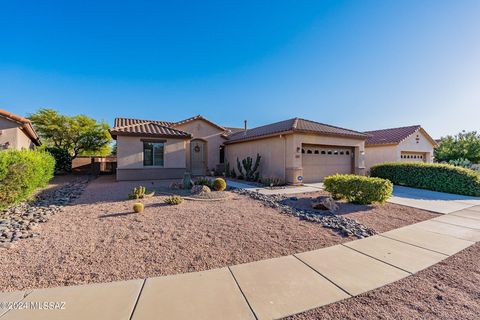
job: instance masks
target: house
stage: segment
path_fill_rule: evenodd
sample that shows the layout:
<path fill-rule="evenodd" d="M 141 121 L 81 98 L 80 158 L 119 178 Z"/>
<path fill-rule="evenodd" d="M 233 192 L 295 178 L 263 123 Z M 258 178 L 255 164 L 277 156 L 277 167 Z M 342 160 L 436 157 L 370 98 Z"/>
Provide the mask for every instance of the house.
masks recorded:
<path fill-rule="evenodd" d="M 187 170 L 194 175 L 202 175 L 222 167 L 228 163 L 231 169 L 235 170 L 237 158 L 241 160 L 249 156 L 254 158 L 258 152 L 262 158 L 259 168 L 260 175 L 264 177 L 278 177 L 291 184 L 321 181 L 325 176 L 336 173 L 350 173 L 363 174 L 365 170 L 364 161 L 364 147 L 367 134 L 299 118 L 295 118 L 250 129 L 228 128 L 210 121 L 200 115 L 177 122 L 116 118 L 114 126 L 109 132 L 117 142 L 117 180 L 173 179 L 182 177 Z"/>
<path fill-rule="evenodd" d="M 0 150 L 13 149 L 19 150 L 24 149 L 33 149 L 41 144 L 39 137 L 29 120 L 20 116 L 14 114 L 0 108 Z"/>
<path fill-rule="evenodd" d="M 376 164 L 384 162 L 394 162 L 398 161 L 407 162 L 433 162 L 433 149 L 437 146 L 437 142 L 419 125 L 405 127 L 368 131 L 365 133 L 370 135 L 365 144 L 365 161 L 367 169 Z"/>

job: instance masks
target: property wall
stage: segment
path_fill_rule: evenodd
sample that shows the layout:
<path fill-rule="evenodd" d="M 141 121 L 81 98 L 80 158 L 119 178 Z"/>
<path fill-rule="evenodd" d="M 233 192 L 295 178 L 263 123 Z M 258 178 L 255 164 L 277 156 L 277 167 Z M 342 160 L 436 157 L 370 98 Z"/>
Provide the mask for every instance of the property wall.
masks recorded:
<path fill-rule="evenodd" d="M 232 144 L 227 144 L 225 148 L 225 161 L 230 164 L 230 169 L 235 169 L 238 175 L 236 158 L 237 159 L 241 160 L 249 156 L 255 159 L 257 153 L 262 156 L 259 168 L 259 171 L 262 177 L 277 177 L 285 179 L 285 155 L 288 136 L 276 136 L 274 137 Z"/>
<path fill-rule="evenodd" d="M 396 151 L 397 153 L 397 159 L 400 160 L 400 156 L 401 152 L 418 152 L 426 154 L 426 162 L 433 162 L 433 146 L 429 139 L 424 135 L 422 131 L 418 131 L 410 136 L 399 144 Z"/>
<path fill-rule="evenodd" d="M 19 124 L 12 121 L 6 119 L 0 118 L 0 128 L 1 132 L 0 137 L 0 146 L 6 145 L 4 144 L 8 142 L 9 144 L 9 149 L 15 149 L 19 150 L 24 149 L 33 149 L 34 145 L 29 137 L 24 133 Z"/>
<path fill-rule="evenodd" d="M 397 154 L 397 145 L 391 145 L 389 146 L 384 146 L 366 147 L 365 156 L 365 162 L 367 171 L 374 165 L 379 163 L 386 162 L 398 161 L 399 157 Z"/>
<path fill-rule="evenodd" d="M 217 127 L 213 126 L 207 122 L 201 119 L 198 119 L 181 125 L 175 126 L 175 130 L 176 129 L 190 133 L 192 135 L 192 139 L 197 139 L 199 138 L 204 140 L 208 143 L 206 144 L 207 152 L 207 170 L 215 170 L 216 167 L 220 160 L 220 147 L 226 139 L 221 136 L 225 132 Z M 190 171 L 190 144 L 191 143 L 187 142 L 186 149 L 186 159 L 187 167 Z"/>
<path fill-rule="evenodd" d="M 157 139 L 160 140 L 166 140 L 164 152 L 164 167 L 143 166 L 143 143 L 142 139 L 152 139 L 145 137 L 117 136 L 117 180 L 141 180 L 160 179 L 181 178 L 186 169 L 186 140 L 180 139 Z"/>

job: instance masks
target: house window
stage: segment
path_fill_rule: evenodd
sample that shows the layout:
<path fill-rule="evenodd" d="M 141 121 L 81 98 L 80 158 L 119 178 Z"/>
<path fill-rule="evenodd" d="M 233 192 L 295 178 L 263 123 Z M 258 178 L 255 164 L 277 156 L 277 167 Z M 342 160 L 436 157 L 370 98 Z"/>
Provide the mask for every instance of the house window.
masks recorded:
<path fill-rule="evenodd" d="M 312 150 L 308 149 L 310 150 L 307 150 L 307 154 L 312 154 Z"/>
<path fill-rule="evenodd" d="M 143 150 L 144 160 L 143 162 L 144 166 L 164 166 L 164 143 L 156 142 L 148 142 L 144 141 L 143 146 Z"/>
<path fill-rule="evenodd" d="M 323 150 L 322 149 L 321 154 L 325 155 L 326 153 L 327 152 Z"/>
<path fill-rule="evenodd" d="M 316 150 L 315 149 L 314 154 L 319 154 L 319 152 L 320 151 Z"/>

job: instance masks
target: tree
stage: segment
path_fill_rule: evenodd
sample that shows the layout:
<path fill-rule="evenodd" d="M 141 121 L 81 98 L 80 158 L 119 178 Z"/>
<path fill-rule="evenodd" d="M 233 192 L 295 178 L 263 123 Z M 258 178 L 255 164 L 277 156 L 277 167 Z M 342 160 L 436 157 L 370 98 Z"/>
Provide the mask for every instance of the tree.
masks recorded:
<path fill-rule="evenodd" d="M 45 143 L 49 146 L 64 149 L 71 155 L 72 159 L 83 153 L 89 153 L 102 152 L 108 147 L 112 140 L 108 131 L 109 127 L 107 123 L 103 122 L 98 122 L 94 119 L 84 115 L 69 116 L 63 115 L 52 109 L 41 109 L 36 113 L 32 114 L 29 118 Z"/>
<path fill-rule="evenodd" d="M 436 161 L 441 162 L 448 162 L 452 160 L 466 159 L 473 163 L 480 163 L 480 135 L 476 131 L 468 132 L 463 131 L 455 136 L 447 136 L 442 138 L 439 145 L 435 150 L 435 157 Z"/>

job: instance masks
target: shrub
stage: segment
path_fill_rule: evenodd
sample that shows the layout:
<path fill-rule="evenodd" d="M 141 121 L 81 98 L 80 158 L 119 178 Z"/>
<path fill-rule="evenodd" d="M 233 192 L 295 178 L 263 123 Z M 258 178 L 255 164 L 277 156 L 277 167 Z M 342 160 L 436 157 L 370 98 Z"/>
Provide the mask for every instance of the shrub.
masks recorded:
<path fill-rule="evenodd" d="M 472 170 L 445 164 L 415 163 L 384 163 L 371 167 L 371 176 L 379 177 L 390 180 L 394 184 L 443 192 L 451 193 L 474 196 L 480 196 L 480 174 Z"/>
<path fill-rule="evenodd" d="M 141 199 L 153 196 L 155 192 L 156 191 L 148 192 L 147 193 L 146 187 L 142 186 L 138 186 L 137 188 L 136 186 L 128 196 L 129 199 Z"/>
<path fill-rule="evenodd" d="M 72 159 L 68 151 L 64 149 L 56 147 L 48 147 L 44 150 L 49 153 L 54 157 L 55 161 L 55 174 L 59 174 L 71 172 L 72 166 Z"/>
<path fill-rule="evenodd" d="M 142 203 L 134 203 L 133 207 L 133 211 L 136 213 L 142 213 L 144 210 L 144 204 Z"/>
<path fill-rule="evenodd" d="M 226 189 L 227 185 L 225 180 L 221 178 L 217 178 L 213 181 L 212 185 L 213 189 L 217 191 L 222 191 Z"/>
<path fill-rule="evenodd" d="M 194 185 L 201 185 L 205 186 L 210 187 L 212 186 L 212 182 L 209 178 L 205 177 L 199 177 L 201 178 L 197 178 L 194 182 Z"/>
<path fill-rule="evenodd" d="M 266 186 L 272 186 L 270 187 L 277 186 L 281 186 L 285 185 L 285 181 L 281 178 L 277 177 L 266 177 L 261 179 L 261 183 Z"/>
<path fill-rule="evenodd" d="M 4 208 L 19 201 L 26 199 L 29 196 L 38 188 L 45 187 L 53 176 L 55 164 L 54 158 L 48 153 L 41 151 L 13 151 L 4 151 L 0 152 L 0 208 Z"/>
<path fill-rule="evenodd" d="M 353 175 L 343 174 L 337 174 L 325 178 L 323 183 L 326 191 L 330 192 L 335 199 L 345 199 L 349 202 L 362 204 L 383 203 L 392 195 L 393 185 L 390 181 L 384 179 Z"/>
<path fill-rule="evenodd" d="M 183 198 L 177 195 L 167 197 L 164 201 L 165 203 L 171 205 L 178 205 L 182 203 L 183 202 Z"/>

